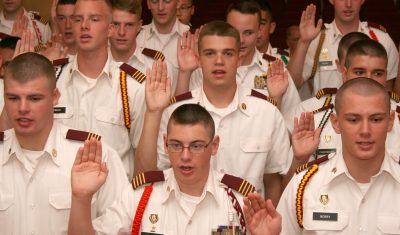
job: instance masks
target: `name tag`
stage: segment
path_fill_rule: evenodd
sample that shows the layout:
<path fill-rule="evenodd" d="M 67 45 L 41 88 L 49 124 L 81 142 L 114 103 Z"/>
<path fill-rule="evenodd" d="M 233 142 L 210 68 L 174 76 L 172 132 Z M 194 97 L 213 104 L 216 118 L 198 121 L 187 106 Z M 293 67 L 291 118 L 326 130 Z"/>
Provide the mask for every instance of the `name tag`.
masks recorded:
<path fill-rule="evenodd" d="M 336 153 L 336 149 L 334 148 L 332 149 L 317 149 L 316 153 L 318 156 L 323 155 L 329 155 L 331 153 Z"/>
<path fill-rule="evenodd" d="M 66 107 L 54 107 L 53 109 L 53 113 L 56 114 L 66 113 Z"/>
<path fill-rule="evenodd" d="M 331 213 L 317 212 L 313 212 L 313 220 L 320 221 L 338 221 L 338 213 Z"/>
<path fill-rule="evenodd" d="M 141 232 L 141 235 L 162 235 L 164 234 L 155 233 L 145 232 Z"/>
<path fill-rule="evenodd" d="M 333 62 L 331 61 L 320 61 L 319 64 L 320 67 L 332 66 L 333 64 Z"/>

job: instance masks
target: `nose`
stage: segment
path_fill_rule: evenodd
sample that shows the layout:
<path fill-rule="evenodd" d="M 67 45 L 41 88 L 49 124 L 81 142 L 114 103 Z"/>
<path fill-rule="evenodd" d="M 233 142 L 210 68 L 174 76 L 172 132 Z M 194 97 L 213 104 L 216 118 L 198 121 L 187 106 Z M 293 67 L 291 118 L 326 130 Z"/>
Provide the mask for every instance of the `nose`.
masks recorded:
<path fill-rule="evenodd" d="M 72 25 L 71 22 L 71 18 L 69 17 L 67 17 L 65 23 L 65 28 L 70 29 Z"/>
<path fill-rule="evenodd" d="M 224 61 L 223 58 L 223 54 L 221 53 L 217 53 L 216 58 L 215 64 L 219 65 L 223 65 Z"/>
<path fill-rule="evenodd" d="M 19 103 L 19 108 L 18 106 L 19 110 L 18 109 L 19 113 L 24 114 L 29 112 L 29 105 L 26 99 L 21 99 Z"/>
<path fill-rule="evenodd" d="M 352 5 L 352 1 L 354 0 L 345 0 L 345 6 L 347 7 L 351 7 Z"/>
<path fill-rule="evenodd" d="M 91 27 L 89 27 L 90 23 L 89 24 L 89 19 L 83 19 L 81 25 L 81 29 L 86 30 L 87 30 Z"/>
<path fill-rule="evenodd" d="M 368 119 L 364 120 L 363 120 L 361 124 L 361 136 L 365 137 L 369 137 L 370 133 L 370 124 Z"/>
<path fill-rule="evenodd" d="M 122 24 L 120 24 L 118 29 L 118 33 L 120 36 L 124 36 L 126 32 L 125 31 L 125 26 Z"/>
<path fill-rule="evenodd" d="M 192 156 L 189 150 L 189 148 L 185 148 L 182 150 L 181 157 L 182 162 L 187 162 L 191 160 L 192 158 Z"/>
<path fill-rule="evenodd" d="M 159 0 L 158 6 L 158 10 L 162 11 L 163 10 L 165 9 L 165 4 L 163 0 Z"/>

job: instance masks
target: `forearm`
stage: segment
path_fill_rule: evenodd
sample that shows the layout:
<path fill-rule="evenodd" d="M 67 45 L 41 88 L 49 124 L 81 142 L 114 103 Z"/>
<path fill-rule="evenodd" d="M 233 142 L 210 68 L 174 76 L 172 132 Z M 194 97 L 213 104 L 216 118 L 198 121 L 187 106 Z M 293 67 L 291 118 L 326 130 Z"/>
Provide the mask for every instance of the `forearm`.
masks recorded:
<path fill-rule="evenodd" d="M 91 216 L 91 197 L 89 198 L 80 198 L 73 195 L 72 194 L 71 205 L 70 215 L 69 219 L 68 232 L 69 235 L 76 235 L 81 234 L 90 235 L 94 235 L 95 233 L 92 223 Z"/>
<path fill-rule="evenodd" d="M 310 45 L 311 41 L 303 41 L 299 40 L 299 42 L 294 53 L 291 57 L 289 62 L 287 66 L 287 69 L 292 77 L 295 84 L 297 88 L 300 88 L 304 81 L 303 76 L 303 69 L 307 52 Z"/>
<path fill-rule="evenodd" d="M 264 174 L 264 180 L 265 198 L 267 199 L 271 199 L 272 202 L 274 206 L 277 206 L 282 193 L 282 176 L 278 173 L 275 173 L 271 174 Z"/>
<path fill-rule="evenodd" d="M 146 111 L 145 114 L 143 128 L 139 142 L 138 146 L 135 153 L 134 168 L 134 174 L 136 175 L 139 173 L 151 170 L 157 170 L 157 143 L 160 125 L 162 115 L 162 111 L 156 111 L 152 112 Z"/>
<path fill-rule="evenodd" d="M 177 84 L 175 94 L 176 95 L 182 94 L 189 91 L 190 79 L 193 71 L 182 71 L 180 70 L 178 74 Z"/>

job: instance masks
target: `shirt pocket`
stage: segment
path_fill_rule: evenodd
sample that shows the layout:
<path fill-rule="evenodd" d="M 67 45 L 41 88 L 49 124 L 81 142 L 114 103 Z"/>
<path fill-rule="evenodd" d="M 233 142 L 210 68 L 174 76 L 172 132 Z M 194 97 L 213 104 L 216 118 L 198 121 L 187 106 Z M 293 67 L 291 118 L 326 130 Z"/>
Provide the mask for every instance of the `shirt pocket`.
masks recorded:
<path fill-rule="evenodd" d="M 264 153 L 268 152 L 270 144 L 268 140 L 261 140 L 258 138 L 242 138 L 240 141 L 240 147 L 243 152 L 248 153 Z"/>
<path fill-rule="evenodd" d="M 11 234 L 13 233 L 14 221 L 15 218 L 13 206 L 15 201 L 14 195 L 6 192 L 0 191 L 0 226 L 1 234 Z"/>
<path fill-rule="evenodd" d="M 104 125 L 112 125 L 123 126 L 125 125 L 122 110 L 119 111 L 119 112 L 114 109 L 110 109 L 98 108 L 95 112 L 95 117 L 97 121 Z"/>
<path fill-rule="evenodd" d="M 400 234 L 400 216 L 386 216 L 380 215 L 382 216 L 378 216 L 377 225 L 377 226 L 379 230 L 382 234 Z"/>
<path fill-rule="evenodd" d="M 304 211 L 303 218 L 303 225 L 305 230 L 314 231 L 343 231 L 347 226 L 349 222 L 349 216 L 347 212 L 343 211 L 320 211 L 316 210 L 314 211 L 308 210 L 310 211 Z M 330 213 L 337 214 L 337 221 L 321 220 L 314 220 L 313 217 L 313 213 Z"/>
<path fill-rule="evenodd" d="M 58 193 L 53 193 L 49 194 L 49 198 L 50 210 L 49 217 L 51 229 L 52 234 L 67 234 L 68 222 L 69 214 L 71 206 L 71 192 L 56 192 Z"/>

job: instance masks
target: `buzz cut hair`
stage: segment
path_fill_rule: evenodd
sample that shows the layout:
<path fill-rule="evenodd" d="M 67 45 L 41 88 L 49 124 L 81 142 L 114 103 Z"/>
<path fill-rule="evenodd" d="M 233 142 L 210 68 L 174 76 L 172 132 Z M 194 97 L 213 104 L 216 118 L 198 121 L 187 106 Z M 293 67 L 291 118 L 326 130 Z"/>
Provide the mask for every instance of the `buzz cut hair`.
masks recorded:
<path fill-rule="evenodd" d="M 339 61 L 340 62 L 344 60 L 345 59 L 344 57 L 350 46 L 356 42 L 361 40 L 365 40 L 370 39 L 366 34 L 359 32 L 351 32 L 343 36 L 343 37 L 340 41 L 338 47 L 337 53 Z"/>
<path fill-rule="evenodd" d="M 167 129 L 167 134 L 170 132 L 171 124 L 184 125 L 191 125 L 202 124 L 208 132 L 210 139 L 214 138 L 215 134 L 215 125 L 212 117 L 208 111 L 204 108 L 198 104 L 184 104 L 175 109 L 170 118 L 168 122 Z"/>
<path fill-rule="evenodd" d="M 387 66 L 388 58 L 387 53 L 384 47 L 378 42 L 372 39 L 367 39 L 363 40 L 360 40 L 352 44 L 349 48 L 346 56 L 345 63 L 345 67 L 348 68 L 350 67 L 352 61 L 355 56 L 367 56 L 380 58 L 384 59 L 386 63 L 385 63 Z"/>
<path fill-rule="evenodd" d="M 56 75 L 54 67 L 52 63 L 44 56 L 37 53 L 32 52 L 28 52 L 19 55 L 14 58 L 7 66 L 5 70 L 4 80 L 11 79 L 17 81 L 20 83 L 25 83 L 29 81 L 37 79 L 39 77 L 46 77 L 48 81 L 49 88 L 53 91 L 56 87 Z"/>
<path fill-rule="evenodd" d="M 239 51 L 240 45 L 240 35 L 236 28 L 235 28 L 228 23 L 223 21 L 213 21 L 211 22 L 206 24 L 201 30 L 199 34 L 198 47 L 199 52 L 201 51 L 202 45 L 202 39 L 207 36 L 213 36 L 230 37 L 234 38 L 236 42 L 236 49 L 238 49 Z"/>
<path fill-rule="evenodd" d="M 345 82 L 339 89 L 336 95 L 335 102 L 335 108 L 337 115 L 340 112 L 343 104 L 346 100 L 344 99 L 344 95 L 349 92 L 365 97 L 381 94 L 384 97 L 386 106 L 388 111 L 390 112 L 390 99 L 389 94 L 384 86 L 378 82 L 372 79 L 363 77 L 358 78 L 352 79 Z"/>
<path fill-rule="evenodd" d="M 261 20 L 261 9 L 259 3 L 255 0 L 235 0 L 234 2 L 229 5 L 227 9 L 226 15 L 227 17 L 229 13 L 233 11 L 237 11 L 243 14 L 248 14 L 252 15 L 256 14 L 258 19 L 259 24 Z"/>
<path fill-rule="evenodd" d="M 120 10 L 128 12 L 135 15 L 140 19 L 141 19 L 142 15 L 142 5 L 140 0 L 114 0 L 112 3 L 112 9 L 115 10 Z"/>

